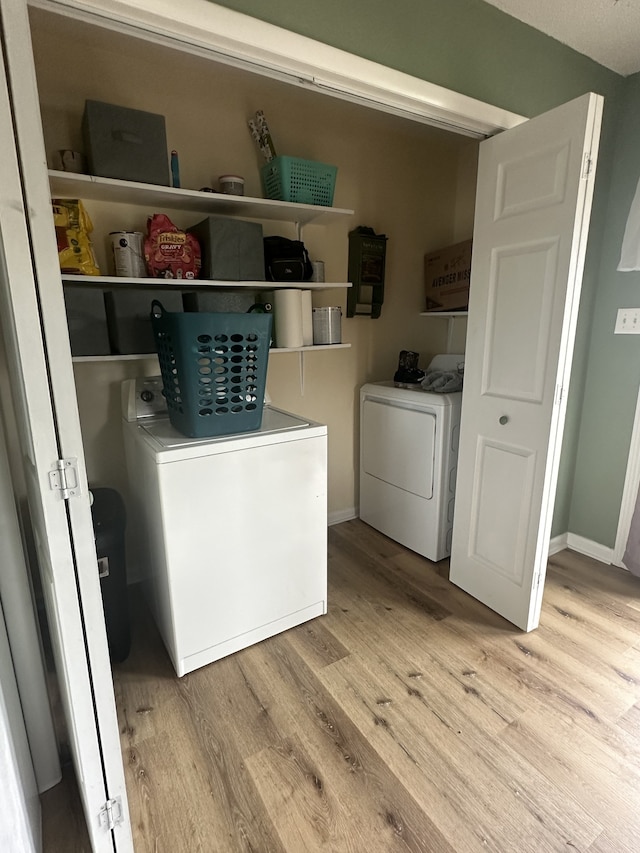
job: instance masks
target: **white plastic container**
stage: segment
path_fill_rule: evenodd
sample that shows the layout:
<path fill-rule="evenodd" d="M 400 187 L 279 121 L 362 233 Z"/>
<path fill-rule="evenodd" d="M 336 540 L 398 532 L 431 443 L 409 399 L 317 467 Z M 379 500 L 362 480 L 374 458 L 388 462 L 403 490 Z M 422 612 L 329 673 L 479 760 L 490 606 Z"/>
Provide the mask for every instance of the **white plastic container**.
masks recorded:
<path fill-rule="evenodd" d="M 219 180 L 220 191 L 225 194 L 244 195 L 244 178 L 236 175 L 223 175 L 219 177 Z"/>
<path fill-rule="evenodd" d="M 314 345 L 319 345 L 334 344 L 341 343 L 341 307 L 321 307 L 313 309 L 313 341 Z"/>

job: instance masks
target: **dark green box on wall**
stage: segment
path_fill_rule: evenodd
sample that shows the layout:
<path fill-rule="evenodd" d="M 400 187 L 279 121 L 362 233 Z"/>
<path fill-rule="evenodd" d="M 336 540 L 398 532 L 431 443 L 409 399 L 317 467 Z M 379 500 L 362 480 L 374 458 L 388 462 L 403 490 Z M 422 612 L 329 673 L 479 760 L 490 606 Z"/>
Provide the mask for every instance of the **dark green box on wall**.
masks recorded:
<path fill-rule="evenodd" d="M 349 233 L 349 249 L 348 276 L 352 286 L 347 292 L 347 317 L 360 316 L 367 316 L 373 319 L 380 317 L 384 296 L 384 285 L 387 236 L 375 234 L 374 229 L 364 226 L 360 226 Z"/>

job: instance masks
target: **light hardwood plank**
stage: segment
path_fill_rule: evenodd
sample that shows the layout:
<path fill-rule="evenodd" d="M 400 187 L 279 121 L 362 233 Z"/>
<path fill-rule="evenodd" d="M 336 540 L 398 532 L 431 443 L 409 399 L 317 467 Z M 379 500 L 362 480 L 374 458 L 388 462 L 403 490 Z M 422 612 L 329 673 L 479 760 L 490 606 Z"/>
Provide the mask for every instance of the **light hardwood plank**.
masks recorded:
<path fill-rule="evenodd" d="M 356 520 L 329 529 L 329 614 L 177 679 L 145 606 L 133 595 L 133 646 L 129 660 L 114 667 L 114 680 L 136 849 L 145 853 L 313 853 L 387 853 L 394 850 L 416 853 L 542 853 L 571 850 L 593 853 L 637 853 L 640 843 L 640 579 L 568 551 L 554 556 L 549 565 L 540 628 L 526 635 L 449 583 L 447 561 L 434 565 Z M 43 800 L 46 853 L 84 853 L 88 848 L 71 779 Z M 53 803 L 69 805 L 69 820 L 55 820 Z"/>
<path fill-rule="evenodd" d="M 293 733 L 303 748 L 288 753 L 299 767 L 305 767 L 305 784 L 297 788 L 298 799 L 312 799 L 305 807 L 311 808 L 315 797 L 322 794 L 328 817 L 321 826 L 313 824 L 314 837 L 306 839 L 309 846 L 300 849 L 320 849 L 385 851 L 396 849 L 449 853 L 451 847 L 427 815 L 405 789 L 404 781 L 397 777 L 389 778 L 387 767 L 371 744 L 362 736 L 353 721 L 332 698 L 317 677 L 294 652 L 285 636 L 262 646 L 252 662 L 252 677 L 264 694 L 271 692 L 270 713 L 277 715 L 281 727 Z M 264 764 L 266 756 L 262 754 L 247 761 L 254 774 L 262 779 L 265 791 L 272 791 Z M 297 850 L 295 833 L 287 825 L 285 838 L 288 850 Z"/>
<path fill-rule="evenodd" d="M 433 808 L 438 820 L 445 821 L 440 828 L 446 837 L 455 837 L 456 851 L 477 850 L 479 843 L 492 849 L 525 851 L 564 850 L 567 845 L 585 846 L 596 838 L 602 827 L 571 796 L 563 796 L 516 751 L 503 747 L 497 751 L 494 741 L 472 723 L 467 715 L 441 695 L 416 690 L 399 701 L 390 701 L 380 708 L 375 700 L 379 688 L 373 679 L 360 670 L 355 676 L 342 662 L 322 672 L 322 678 L 352 717 L 357 720 L 368 740 L 372 741 L 391 769 L 405 780 L 405 784 L 425 809 Z"/>

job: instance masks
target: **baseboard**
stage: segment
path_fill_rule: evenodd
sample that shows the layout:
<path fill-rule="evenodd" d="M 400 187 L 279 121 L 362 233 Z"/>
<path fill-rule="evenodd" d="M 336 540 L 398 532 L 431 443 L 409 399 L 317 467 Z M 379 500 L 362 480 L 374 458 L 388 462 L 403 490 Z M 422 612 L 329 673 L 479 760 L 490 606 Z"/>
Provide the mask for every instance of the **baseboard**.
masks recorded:
<path fill-rule="evenodd" d="M 568 534 L 564 533 L 551 539 L 549 545 L 549 556 L 552 556 L 567 548 L 568 546 Z"/>
<path fill-rule="evenodd" d="M 328 526 L 330 526 L 350 520 L 352 520 L 358 517 L 355 507 L 353 507 L 329 513 L 328 518 Z"/>
<path fill-rule="evenodd" d="M 612 564 L 614 556 L 614 549 L 572 533 L 567 533 L 567 547 L 572 550 L 590 557 L 600 562 L 607 564 Z"/>
<path fill-rule="evenodd" d="M 613 564 L 614 549 L 571 533 L 565 533 L 550 539 L 549 557 L 567 548 L 607 564 Z M 329 526 L 359 517 L 354 507 L 329 513 L 328 520 Z"/>

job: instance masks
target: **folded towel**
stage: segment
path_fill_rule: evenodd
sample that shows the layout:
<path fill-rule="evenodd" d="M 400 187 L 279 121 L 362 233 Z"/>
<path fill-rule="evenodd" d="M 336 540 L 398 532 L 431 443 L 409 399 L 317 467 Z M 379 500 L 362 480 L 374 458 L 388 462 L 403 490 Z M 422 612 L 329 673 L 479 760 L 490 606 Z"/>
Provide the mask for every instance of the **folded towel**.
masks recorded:
<path fill-rule="evenodd" d="M 432 392 L 445 393 L 457 392 L 462 390 L 463 376 L 459 373 L 452 371 L 442 371 L 434 370 L 427 372 L 421 384 L 423 390 Z"/>

